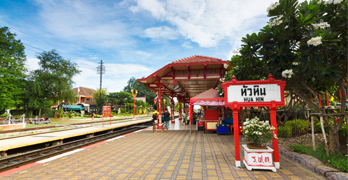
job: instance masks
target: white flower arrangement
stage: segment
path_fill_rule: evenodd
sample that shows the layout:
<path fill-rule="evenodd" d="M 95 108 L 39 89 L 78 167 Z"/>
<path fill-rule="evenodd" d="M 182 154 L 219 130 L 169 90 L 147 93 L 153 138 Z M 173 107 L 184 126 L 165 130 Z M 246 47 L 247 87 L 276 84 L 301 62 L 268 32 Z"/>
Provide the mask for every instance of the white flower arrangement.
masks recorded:
<path fill-rule="evenodd" d="M 293 70 L 291 69 L 287 70 L 287 69 L 282 72 L 282 77 L 287 78 L 291 78 L 291 77 L 293 74 Z"/>
<path fill-rule="evenodd" d="M 247 140 L 252 141 L 256 145 L 262 146 L 260 145 L 267 143 L 272 139 L 278 139 L 275 133 L 273 132 L 275 129 L 274 127 L 269 125 L 269 121 L 259 121 L 260 120 L 256 117 L 253 119 L 249 119 L 248 117 L 244 123 L 242 128 L 243 134 Z"/>
<path fill-rule="evenodd" d="M 317 46 L 323 43 L 322 42 L 321 39 L 323 38 L 320 36 L 316 36 L 318 37 L 313 37 L 309 40 L 307 42 L 308 46 L 313 45 L 313 46 Z"/>

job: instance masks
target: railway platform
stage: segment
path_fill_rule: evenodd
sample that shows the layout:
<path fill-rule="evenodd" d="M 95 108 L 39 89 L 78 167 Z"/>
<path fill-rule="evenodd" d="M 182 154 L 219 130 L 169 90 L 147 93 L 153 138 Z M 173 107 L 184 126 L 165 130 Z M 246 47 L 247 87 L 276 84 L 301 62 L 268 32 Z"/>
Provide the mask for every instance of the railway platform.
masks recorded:
<path fill-rule="evenodd" d="M 150 118 L 145 118 L 136 120 L 132 120 L 124 122 L 115 123 L 110 125 L 109 121 L 107 120 L 104 121 L 103 125 L 101 125 L 76 129 L 66 130 L 57 132 L 53 132 L 41 134 L 26 136 L 0 140 L 0 152 L 6 152 L 6 151 L 18 148 L 35 145 L 49 142 L 52 143 L 59 144 L 66 139 L 84 135 L 89 136 L 93 136 L 93 134 L 103 131 L 112 130 L 116 128 L 120 128 L 125 127 L 131 125 L 140 124 L 146 122 L 150 122 L 152 118 L 148 117 Z"/>
<path fill-rule="evenodd" d="M 4 179 L 8 180 L 15 179 L 152 179 L 203 179 L 207 180 L 214 179 L 283 179 L 325 179 L 325 178 L 288 159 L 281 155 L 280 158 L 280 163 L 282 167 L 275 172 L 263 170 L 257 170 L 249 171 L 245 168 L 236 168 L 234 165 L 234 141 L 232 135 L 218 135 L 214 133 L 209 133 L 205 134 L 201 131 L 196 131 L 194 126 L 190 137 L 189 125 L 183 126 L 176 120 L 175 125 L 171 123 L 169 132 L 162 132 L 158 129 L 156 133 L 152 133 L 152 129 L 148 128 L 132 133 L 108 140 L 47 159 L 43 160 L 6 172 L 0 174 L 0 180 Z"/>

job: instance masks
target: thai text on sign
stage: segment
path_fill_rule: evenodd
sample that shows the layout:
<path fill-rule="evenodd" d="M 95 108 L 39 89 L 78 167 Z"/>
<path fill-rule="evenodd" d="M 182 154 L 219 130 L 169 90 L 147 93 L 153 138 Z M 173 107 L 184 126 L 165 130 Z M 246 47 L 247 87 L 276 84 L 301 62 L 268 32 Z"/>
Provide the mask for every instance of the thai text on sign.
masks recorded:
<path fill-rule="evenodd" d="M 257 85 L 259 84 L 254 84 L 252 85 L 232 85 L 228 87 L 227 88 L 228 94 L 229 94 L 228 98 L 228 102 L 235 102 L 233 101 L 242 102 L 269 102 L 274 100 L 275 101 L 281 101 L 281 94 L 280 85 L 276 84 L 265 84 Z"/>
<path fill-rule="evenodd" d="M 103 106 L 103 113 L 102 111 L 103 117 L 111 117 L 111 106 Z"/>

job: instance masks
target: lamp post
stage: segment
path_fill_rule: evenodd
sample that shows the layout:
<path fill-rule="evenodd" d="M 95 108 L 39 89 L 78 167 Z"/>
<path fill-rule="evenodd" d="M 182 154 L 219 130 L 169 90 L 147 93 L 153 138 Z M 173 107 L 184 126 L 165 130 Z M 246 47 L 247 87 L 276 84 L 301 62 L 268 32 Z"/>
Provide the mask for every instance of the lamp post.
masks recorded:
<path fill-rule="evenodd" d="M 137 91 L 136 89 L 134 93 L 134 89 L 131 89 L 131 91 L 133 98 L 133 119 L 135 119 L 135 98 L 137 95 Z"/>

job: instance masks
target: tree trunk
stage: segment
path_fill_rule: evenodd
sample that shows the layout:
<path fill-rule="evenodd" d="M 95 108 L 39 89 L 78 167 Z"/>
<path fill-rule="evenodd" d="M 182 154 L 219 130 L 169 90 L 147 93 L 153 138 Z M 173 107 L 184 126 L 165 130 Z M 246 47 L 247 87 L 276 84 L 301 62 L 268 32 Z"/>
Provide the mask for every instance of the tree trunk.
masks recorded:
<path fill-rule="evenodd" d="M 338 152 L 339 150 L 340 143 L 339 142 L 339 136 L 337 131 L 335 131 L 335 132 L 330 129 L 329 130 L 329 151 L 330 153 L 334 152 Z"/>
<path fill-rule="evenodd" d="M 41 107 L 39 110 L 39 119 L 41 116 Z"/>

